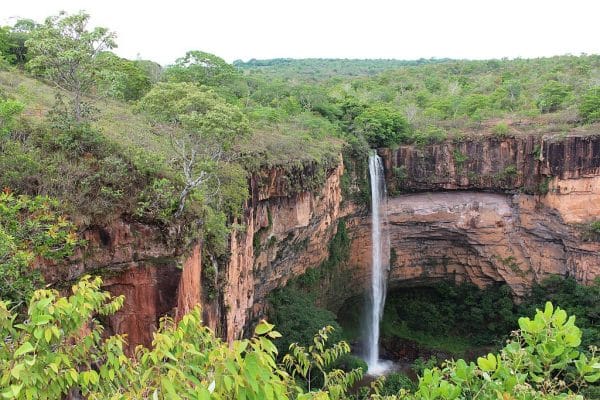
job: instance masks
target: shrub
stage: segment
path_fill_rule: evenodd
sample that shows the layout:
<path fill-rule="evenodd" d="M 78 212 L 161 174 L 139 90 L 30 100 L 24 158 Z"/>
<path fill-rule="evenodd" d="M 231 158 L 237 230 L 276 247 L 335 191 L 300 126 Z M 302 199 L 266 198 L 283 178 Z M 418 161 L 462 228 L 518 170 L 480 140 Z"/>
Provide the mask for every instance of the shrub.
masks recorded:
<path fill-rule="evenodd" d="M 599 220 L 592 222 L 590 225 L 592 231 L 598 234 L 600 234 L 600 220 Z"/>
<path fill-rule="evenodd" d="M 76 246 L 80 243 L 74 231 L 74 226 L 57 212 L 58 203 L 50 198 L 40 196 L 32 198 L 27 196 L 15 196 L 7 188 L 4 192 L 0 192 L 0 272 L 2 279 L 0 286 L 0 298 L 10 300 L 19 305 L 32 294 L 33 290 L 39 287 L 43 281 L 39 269 L 34 267 L 34 263 L 44 260 L 59 261 L 72 254 Z"/>
<path fill-rule="evenodd" d="M 520 306 L 518 310 L 518 314 L 523 315 L 531 314 L 538 307 L 548 301 L 562 305 L 564 310 L 577 317 L 578 325 L 584 332 L 582 344 L 582 349 L 585 350 L 588 345 L 594 345 L 600 343 L 600 279 L 598 279 L 590 285 L 586 286 L 578 284 L 574 278 L 570 277 L 566 278 L 561 276 L 556 275 L 546 279 L 539 284 L 535 284 L 532 289 L 530 297 L 525 300 Z"/>
<path fill-rule="evenodd" d="M 569 86 L 562 84 L 555 80 L 551 80 L 543 86 L 540 96 L 537 103 L 538 107 L 542 113 L 548 113 L 557 111 L 563 104 L 571 94 L 572 90 Z"/>
<path fill-rule="evenodd" d="M 8 99 L 3 101 L 0 97 L 0 140 L 4 136 L 8 134 L 13 127 L 15 117 L 20 114 L 24 110 L 24 106 L 21 102 Z"/>
<path fill-rule="evenodd" d="M 504 122 L 499 122 L 501 123 L 496 124 L 492 129 L 493 134 L 497 137 L 500 138 L 504 138 L 508 135 L 509 129 L 509 128 L 508 124 Z"/>
<path fill-rule="evenodd" d="M 570 393 L 600 379 L 600 366 L 595 355 L 589 357 L 577 351 L 581 338 L 581 330 L 574 325 L 575 317 L 569 317 L 564 310 L 547 303 L 543 311 L 537 310 L 534 319 L 519 318 L 520 329 L 498 354 L 491 354 L 477 359 L 477 363 L 468 363 L 463 360 L 447 361 L 442 368 L 426 369 L 419 381 L 419 385 L 415 394 L 417 398 L 433 399 L 474 398 L 499 398 L 536 399 L 566 398 Z"/>
<path fill-rule="evenodd" d="M 296 342 L 303 346 L 308 346 L 312 341 L 314 332 L 324 326 L 331 326 L 335 328 L 331 340 L 335 341 L 341 338 L 341 328 L 335 319 L 335 315 L 331 312 L 322 308 L 315 306 L 315 301 L 313 296 L 294 288 L 287 287 L 274 292 L 270 297 L 270 302 L 272 306 L 271 321 L 276 324 L 283 337 L 274 341 L 281 354 L 284 354 L 292 343 Z"/>
<path fill-rule="evenodd" d="M 420 145 L 425 145 L 429 144 L 440 143 L 447 139 L 447 134 L 445 130 L 441 128 L 433 126 L 429 126 L 424 130 L 420 130 L 414 133 L 411 139 L 415 144 Z"/>
<path fill-rule="evenodd" d="M 579 108 L 579 112 L 585 123 L 590 123 L 600 121 L 600 86 L 596 86 L 588 90 L 583 97 Z"/>
<path fill-rule="evenodd" d="M 177 209 L 178 203 L 178 191 L 173 182 L 165 178 L 156 179 L 140 193 L 134 214 L 137 218 L 153 220 L 165 224 L 169 222 Z"/>
<path fill-rule="evenodd" d="M 413 391 L 416 385 L 409 377 L 402 373 L 398 373 L 394 372 L 386 376 L 382 389 L 380 391 L 380 395 L 395 395 L 399 393 L 402 389 L 407 390 Z"/>
<path fill-rule="evenodd" d="M 375 148 L 386 147 L 391 147 L 400 143 L 408 141 L 410 137 L 408 123 L 400 111 L 394 109 L 389 106 L 388 105 L 373 105 L 367 108 L 355 118 L 355 127 L 357 131 L 363 134 L 371 147 Z"/>

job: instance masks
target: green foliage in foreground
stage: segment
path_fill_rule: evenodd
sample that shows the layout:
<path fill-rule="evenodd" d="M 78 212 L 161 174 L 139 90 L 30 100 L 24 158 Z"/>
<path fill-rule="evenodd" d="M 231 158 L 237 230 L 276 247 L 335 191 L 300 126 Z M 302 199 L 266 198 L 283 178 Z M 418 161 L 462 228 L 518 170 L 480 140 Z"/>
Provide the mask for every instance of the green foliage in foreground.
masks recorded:
<path fill-rule="evenodd" d="M 10 300 L 17 306 L 20 302 L 30 297 L 34 290 L 41 285 L 42 277 L 38 269 L 32 267 L 36 258 L 40 260 L 59 261 L 72 254 L 75 247 L 80 243 L 74 231 L 74 225 L 56 212 L 58 202 L 42 196 L 33 197 L 13 195 L 9 190 L 0 193 L 0 298 Z"/>
<path fill-rule="evenodd" d="M 569 314 L 577 317 L 578 325 L 583 331 L 582 347 L 586 349 L 591 345 L 596 345 L 600 344 L 600 279 L 596 279 L 591 285 L 581 285 L 572 277 L 566 278 L 557 275 L 548 278 L 539 284 L 534 285 L 530 296 L 518 307 L 518 315 L 527 315 L 533 313 L 536 308 L 549 301 L 555 304 L 561 304 L 562 308 Z"/>
<path fill-rule="evenodd" d="M 54 290 L 36 290 L 29 303 L 28 318 L 22 323 L 15 323 L 16 314 L 9 310 L 8 302 L 0 302 L 0 384 L 2 397 L 8 399 L 60 399 L 69 394 L 80 394 L 90 399 L 313 399 L 329 400 L 356 398 L 347 391 L 362 375 L 360 368 L 347 373 L 340 370 L 325 371 L 341 356 L 349 351 L 348 345 L 343 342 L 330 346 L 326 345 L 331 327 L 321 329 L 308 347 L 293 344 L 282 365 L 276 362 L 277 350 L 271 340 L 280 336 L 271 324 L 262 321 L 256 328 L 254 337 L 228 344 L 215 337 L 212 331 L 201 325 L 199 308 L 194 310 L 177 323 L 169 318 L 163 318 L 154 338 L 152 350 L 138 345 L 133 357 L 125 357 L 123 336 L 103 337 L 101 325 L 93 316 L 113 314 L 122 305 L 123 297 L 114 298 L 100 290 L 101 279 L 85 277 L 72 288 L 72 295 L 63 298 Z M 600 360 L 592 353 L 589 357 L 576 350 L 581 341 L 581 331 L 575 325 L 575 318 L 548 302 L 543 311 L 537 310 L 534 319 L 519 318 L 520 329 L 498 354 L 489 354 L 473 363 L 462 361 L 448 361 L 440 368 L 425 369 L 413 394 L 401 390 L 398 394 L 384 397 L 378 393 L 384 385 L 381 379 L 372 384 L 372 393 L 364 394 L 359 398 L 382 399 L 582 399 L 576 391 L 600 379 Z M 299 382 L 310 382 L 311 374 L 322 375 L 323 386 L 306 391 Z"/>
<path fill-rule="evenodd" d="M 310 345 L 314 332 L 324 326 L 332 326 L 336 329 L 331 334 L 332 340 L 336 341 L 340 339 L 341 328 L 337 322 L 335 314 L 328 310 L 316 306 L 314 296 L 294 287 L 286 287 L 273 293 L 269 298 L 273 311 L 271 318 L 283 336 L 275 341 L 279 350 L 282 354 L 289 348 L 292 343 L 298 343 L 304 346 Z"/>

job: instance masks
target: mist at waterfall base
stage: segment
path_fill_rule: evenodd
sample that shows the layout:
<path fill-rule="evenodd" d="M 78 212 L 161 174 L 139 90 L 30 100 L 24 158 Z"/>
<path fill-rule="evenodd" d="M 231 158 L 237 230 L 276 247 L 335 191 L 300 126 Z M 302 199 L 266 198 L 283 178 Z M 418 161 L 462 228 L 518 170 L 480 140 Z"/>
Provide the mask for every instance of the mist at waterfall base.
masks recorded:
<path fill-rule="evenodd" d="M 387 273 L 389 266 L 389 235 L 387 227 L 386 198 L 386 191 L 382 159 L 377 154 L 370 154 L 369 159 L 369 168 L 371 187 L 372 221 L 372 263 L 371 288 L 368 299 L 369 303 L 366 309 L 366 315 L 364 319 L 364 329 L 366 337 L 365 360 L 367 362 L 369 375 L 382 375 L 393 367 L 392 361 L 379 360 L 379 351 L 380 322 L 382 317 L 385 302 Z"/>

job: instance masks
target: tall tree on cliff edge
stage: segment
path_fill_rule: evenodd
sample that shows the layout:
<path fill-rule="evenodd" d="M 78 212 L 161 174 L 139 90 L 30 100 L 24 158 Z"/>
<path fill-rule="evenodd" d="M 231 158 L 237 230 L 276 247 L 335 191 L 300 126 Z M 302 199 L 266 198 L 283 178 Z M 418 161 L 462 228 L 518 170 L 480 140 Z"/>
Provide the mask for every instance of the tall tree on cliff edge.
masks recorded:
<path fill-rule="evenodd" d="M 95 83 L 95 77 L 100 67 L 97 56 L 102 52 L 116 47 L 115 39 L 116 34 L 103 27 L 98 27 L 88 30 L 87 26 L 89 22 L 90 16 L 83 12 L 71 15 L 62 12 L 57 16 L 48 17 L 43 24 L 32 31 L 30 39 L 26 42 L 31 58 L 27 65 L 35 73 L 49 80 L 62 89 L 72 93 L 72 110 L 75 121 L 80 122 L 85 116 L 83 97 L 89 94 Z"/>

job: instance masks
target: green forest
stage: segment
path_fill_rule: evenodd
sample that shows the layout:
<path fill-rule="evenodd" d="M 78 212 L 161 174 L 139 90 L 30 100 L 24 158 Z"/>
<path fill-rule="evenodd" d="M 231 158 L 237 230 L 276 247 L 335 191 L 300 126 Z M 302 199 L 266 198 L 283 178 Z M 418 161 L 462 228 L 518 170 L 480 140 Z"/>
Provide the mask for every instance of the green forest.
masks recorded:
<path fill-rule="evenodd" d="M 172 247 L 185 248 L 200 240 L 206 264 L 228 258 L 230 234 L 238 229 L 249 194 L 249 177 L 267 167 L 290 173 L 285 190 L 290 194 L 320 187 L 343 153 L 348 172 L 341 178 L 345 197 L 364 208 L 370 201 L 364 168 L 370 149 L 466 140 L 486 136 L 597 134 L 600 127 L 600 55 L 562 56 L 534 59 L 462 60 L 442 59 L 398 60 L 282 59 L 227 62 L 213 54 L 191 49 L 168 67 L 143 59 L 129 60 L 116 55 L 116 34 L 108 28 L 91 27 L 88 13 L 50 15 L 44 22 L 22 19 L 0 29 L 0 367 L 0 394 L 7 399 L 426 399 L 591 399 L 599 397 L 600 281 L 588 287 L 560 278 L 539 283 L 519 305 L 512 301 L 509 288 L 480 289 L 444 284 L 390 293 L 382 326 L 385 338 L 397 337 L 449 352 L 453 360 L 421 360 L 414 379 L 396 373 L 364 383 L 366 364 L 350 353 L 355 339 L 358 307 L 348 305 L 348 312 L 337 315 L 316 305 L 319 279 L 335 276 L 335 267 L 347 260 L 349 240 L 341 223 L 329 248 L 329 260 L 271 294 L 271 318 L 259 321 L 247 338 L 227 343 L 202 324 L 199 307 L 179 321 L 165 315 L 150 347 L 139 346 L 132 356 L 125 351 L 126 337 L 104 332 L 103 320 L 121 308 L 124 299 L 102 290 L 102 277 L 87 276 L 57 285 L 47 283 L 38 265 L 58 270 L 87 245 L 78 228 L 105 224 L 119 218 L 159 227 Z M 479 345 L 492 345 L 488 354 L 464 360 L 462 350 Z M 210 297 L 218 287 L 206 287 Z M 440 329 L 451 334 L 441 339 Z M 205 267 L 202 274 L 216 273 Z"/>

